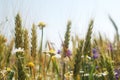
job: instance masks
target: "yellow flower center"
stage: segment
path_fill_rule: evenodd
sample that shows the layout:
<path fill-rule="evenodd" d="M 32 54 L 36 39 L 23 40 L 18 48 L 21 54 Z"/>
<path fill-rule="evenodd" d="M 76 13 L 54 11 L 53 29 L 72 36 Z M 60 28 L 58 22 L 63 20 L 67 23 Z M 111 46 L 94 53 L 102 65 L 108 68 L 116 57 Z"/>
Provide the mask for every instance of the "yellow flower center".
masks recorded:
<path fill-rule="evenodd" d="M 27 66 L 30 67 L 34 67 L 34 63 L 33 62 L 29 62 Z"/>
<path fill-rule="evenodd" d="M 37 25 L 41 28 L 43 28 L 47 25 L 43 22 L 41 22 Z"/>
<path fill-rule="evenodd" d="M 49 52 L 49 53 L 54 55 L 55 54 L 55 50 L 51 49 Z"/>
<path fill-rule="evenodd" d="M 11 68 L 7 67 L 9 68 L 5 69 L 9 72 L 11 71 Z"/>

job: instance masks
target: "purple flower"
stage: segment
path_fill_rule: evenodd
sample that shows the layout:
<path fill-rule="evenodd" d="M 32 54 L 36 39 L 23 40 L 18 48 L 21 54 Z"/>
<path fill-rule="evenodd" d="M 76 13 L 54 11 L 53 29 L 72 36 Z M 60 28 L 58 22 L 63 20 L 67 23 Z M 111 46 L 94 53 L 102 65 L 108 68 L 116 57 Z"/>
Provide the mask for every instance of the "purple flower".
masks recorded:
<path fill-rule="evenodd" d="M 97 59 L 99 57 L 99 53 L 97 49 L 95 48 L 94 47 L 92 51 L 93 53 L 93 59 Z"/>
<path fill-rule="evenodd" d="M 56 53 L 60 54 L 61 52 L 61 50 L 57 50 L 59 51 Z"/>
<path fill-rule="evenodd" d="M 97 53 L 97 49 L 95 48 L 94 47 L 92 51 L 94 55 L 95 54 Z"/>
<path fill-rule="evenodd" d="M 99 66 L 96 66 L 96 69 L 99 69 Z"/>
<path fill-rule="evenodd" d="M 94 54 L 93 57 L 95 59 L 97 59 L 99 56 L 99 54 Z"/>
<path fill-rule="evenodd" d="M 116 78 L 114 79 L 119 80 L 119 76 L 116 72 L 115 77 Z"/>
<path fill-rule="evenodd" d="M 66 53 L 66 56 L 70 57 L 72 55 L 70 50 L 68 49 Z"/>
<path fill-rule="evenodd" d="M 119 80 L 120 76 L 120 69 L 115 69 L 115 76 L 116 80 Z"/>

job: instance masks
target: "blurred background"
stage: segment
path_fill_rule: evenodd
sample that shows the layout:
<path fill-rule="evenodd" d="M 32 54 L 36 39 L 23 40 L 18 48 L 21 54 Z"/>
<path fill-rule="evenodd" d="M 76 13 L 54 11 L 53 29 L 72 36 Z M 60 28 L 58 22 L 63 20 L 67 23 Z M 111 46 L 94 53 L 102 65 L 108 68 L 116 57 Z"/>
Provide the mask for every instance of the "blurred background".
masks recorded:
<path fill-rule="evenodd" d="M 114 37 L 115 33 L 114 27 L 113 26 L 108 17 L 108 15 L 110 15 L 116 23 L 119 30 L 120 24 L 120 9 L 119 11 L 120 5 L 120 0 L 0 0 L 0 33 L 4 34 L 8 39 L 14 36 L 14 30 L 15 24 L 14 20 L 17 13 L 19 12 L 22 18 L 22 23 L 24 28 L 25 26 L 30 32 L 32 24 L 34 23 L 37 25 L 41 21 L 45 22 L 46 23 L 46 27 L 44 31 L 44 39 L 49 40 L 58 44 L 61 42 L 60 37 L 64 38 L 64 34 L 66 29 L 67 21 L 69 20 L 73 21 L 72 22 L 71 36 L 72 34 L 73 36 L 77 34 L 82 38 L 84 38 L 87 30 L 90 19 L 94 19 L 95 23 L 94 24 L 93 33 L 93 37 L 98 35 L 99 32 L 105 37 L 109 38 L 112 41 Z M 40 31 L 41 30 L 37 29 L 38 36 L 40 36 Z"/>

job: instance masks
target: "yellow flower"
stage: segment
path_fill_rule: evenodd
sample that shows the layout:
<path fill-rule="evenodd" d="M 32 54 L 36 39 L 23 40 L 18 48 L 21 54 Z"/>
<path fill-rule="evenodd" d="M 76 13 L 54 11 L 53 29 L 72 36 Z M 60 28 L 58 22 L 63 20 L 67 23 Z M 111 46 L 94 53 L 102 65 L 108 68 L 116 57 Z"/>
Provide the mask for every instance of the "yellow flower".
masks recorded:
<path fill-rule="evenodd" d="M 41 28 L 43 28 L 47 25 L 43 22 L 39 22 L 38 26 Z"/>
<path fill-rule="evenodd" d="M 9 72 L 11 71 L 11 68 L 7 67 L 9 68 L 5 69 Z"/>
<path fill-rule="evenodd" d="M 50 48 L 50 52 L 49 50 L 50 55 L 55 55 L 55 50 L 51 49 Z"/>
<path fill-rule="evenodd" d="M 33 62 L 29 62 L 27 65 L 27 67 L 34 67 L 34 63 Z"/>

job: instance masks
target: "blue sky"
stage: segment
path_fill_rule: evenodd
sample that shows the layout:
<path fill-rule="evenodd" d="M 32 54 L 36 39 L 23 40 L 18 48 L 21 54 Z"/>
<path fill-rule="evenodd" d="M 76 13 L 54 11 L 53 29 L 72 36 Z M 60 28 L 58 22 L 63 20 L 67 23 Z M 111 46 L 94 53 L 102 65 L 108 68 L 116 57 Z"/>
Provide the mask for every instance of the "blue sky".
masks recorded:
<path fill-rule="evenodd" d="M 23 26 L 29 30 L 31 29 L 32 23 L 38 24 L 38 22 L 42 21 L 46 23 L 45 34 L 44 38 L 45 38 L 53 42 L 56 42 L 56 44 L 60 42 L 59 34 L 57 33 L 60 33 L 63 38 L 66 28 L 67 21 L 70 20 L 72 21 L 72 25 L 71 34 L 72 35 L 78 34 L 79 36 L 84 38 L 85 34 L 87 30 L 90 19 L 94 19 L 95 23 L 94 22 L 93 36 L 98 34 L 100 31 L 103 36 L 106 36 L 112 40 L 115 33 L 115 31 L 113 27 L 108 18 L 108 15 L 112 15 L 111 16 L 119 27 L 120 27 L 120 9 L 119 11 L 120 5 L 120 0 L 0 0 L 0 30 L 5 36 L 9 37 L 13 36 L 14 28 L 14 18 L 17 13 L 18 12 L 19 12 L 22 18 L 23 22 L 22 21 Z M 38 35 L 40 35 L 40 30 L 38 30 Z M 7 23 L 6 20 L 6 19 L 8 19 Z"/>

